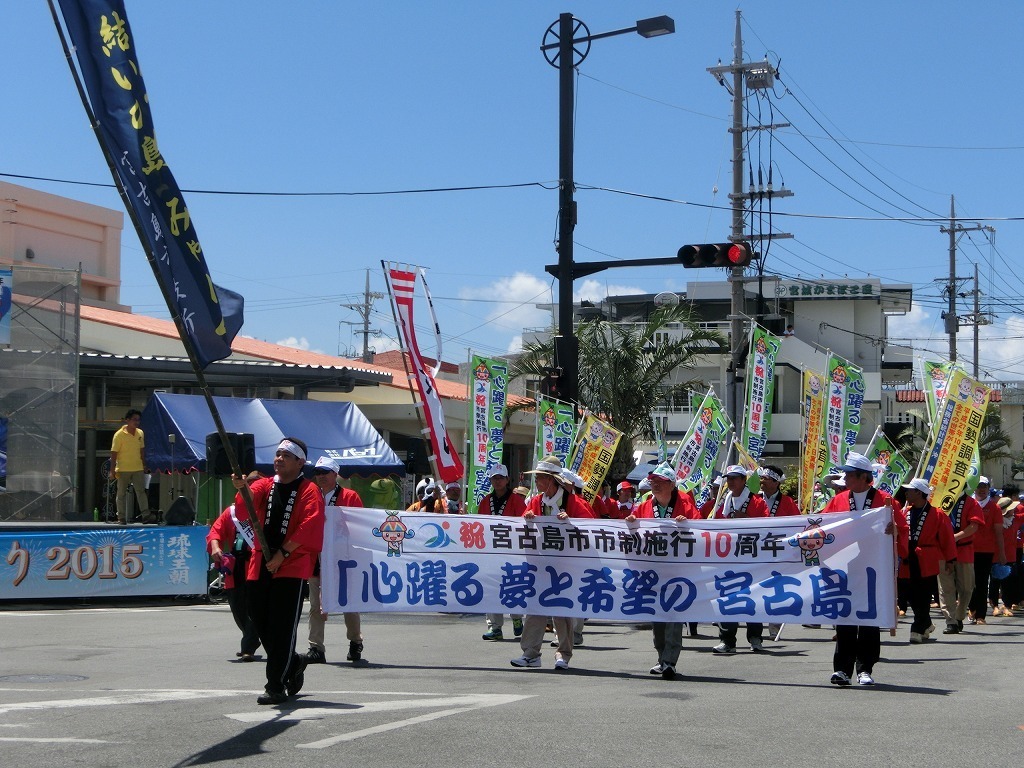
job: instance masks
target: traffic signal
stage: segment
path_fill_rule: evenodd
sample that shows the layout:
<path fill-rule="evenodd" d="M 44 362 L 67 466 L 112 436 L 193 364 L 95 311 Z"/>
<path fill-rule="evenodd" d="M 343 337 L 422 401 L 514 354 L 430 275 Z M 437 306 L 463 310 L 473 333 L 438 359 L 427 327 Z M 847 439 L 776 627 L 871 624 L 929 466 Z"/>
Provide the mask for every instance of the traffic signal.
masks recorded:
<path fill-rule="evenodd" d="M 747 266 L 751 261 L 753 253 L 748 242 L 733 243 L 704 244 L 696 245 L 685 245 L 679 249 L 677 256 L 685 268 L 696 268 L 719 267 L 726 268 Z"/>
<path fill-rule="evenodd" d="M 545 374 L 540 381 L 540 394 L 545 398 L 563 399 L 564 395 L 562 389 L 562 368 L 545 368 Z"/>

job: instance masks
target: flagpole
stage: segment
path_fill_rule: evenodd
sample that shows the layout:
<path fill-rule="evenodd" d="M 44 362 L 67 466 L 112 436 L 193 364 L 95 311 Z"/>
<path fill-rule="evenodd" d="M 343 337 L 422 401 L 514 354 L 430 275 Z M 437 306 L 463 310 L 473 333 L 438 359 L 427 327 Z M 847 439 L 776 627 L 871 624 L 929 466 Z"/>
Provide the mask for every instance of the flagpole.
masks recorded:
<path fill-rule="evenodd" d="M 155 255 L 148 243 L 148 239 L 116 171 L 114 162 L 99 134 L 100 125 L 93 112 L 84 86 L 80 78 L 59 16 L 52 0 L 47 0 L 70 69 L 89 121 L 120 196 L 156 278 L 157 284 L 161 292 L 209 409 L 233 474 L 242 477 L 237 457 L 207 383 L 203 369 L 199 364 L 196 352 L 168 288 L 161 279 Z M 264 555 L 264 564 L 270 559 L 268 546 L 262 526 L 258 525 L 252 498 L 247 483 L 239 489 L 250 518 L 253 522 L 253 529 Z"/>
<path fill-rule="evenodd" d="M 422 413 L 423 404 L 417 400 L 417 391 L 414 385 L 414 377 L 410 370 L 407 354 L 404 348 L 402 321 L 400 321 L 395 303 L 395 294 L 387 261 L 381 260 L 382 269 L 389 295 L 392 312 L 398 338 L 399 346 L 411 398 L 420 428 L 421 440 L 423 436 L 429 434 L 429 430 L 425 424 Z M 436 482 L 440 482 L 440 475 L 437 464 L 437 458 L 434 454 L 431 442 L 426 441 L 431 450 L 428 459 Z"/>

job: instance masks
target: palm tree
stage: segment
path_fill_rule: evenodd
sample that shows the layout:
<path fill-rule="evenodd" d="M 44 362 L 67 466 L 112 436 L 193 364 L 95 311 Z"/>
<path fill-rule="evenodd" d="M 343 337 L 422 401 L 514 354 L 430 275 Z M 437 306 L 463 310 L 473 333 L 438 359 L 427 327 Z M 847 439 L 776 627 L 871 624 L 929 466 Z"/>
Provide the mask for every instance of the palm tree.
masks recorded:
<path fill-rule="evenodd" d="M 1012 442 L 1010 435 L 1002 428 L 1002 420 L 1000 406 L 989 403 L 982 424 L 979 440 L 979 454 L 982 467 L 988 463 L 1006 459 L 1014 459 L 1010 450 Z"/>
<path fill-rule="evenodd" d="M 701 327 L 687 305 L 658 307 L 644 323 L 626 324 L 600 319 L 582 321 L 576 330 L 579 343 L 579 406 L 598 415 L 624 433 L 608 473 L 611 478 L 623 478 L 633 467 L 634 440 L 654 438 L 651 413 L 659 404 L 672 401 L 686 392 L 700 389 L 704 384 L 696 379 L 683 378 L 682 372 L 692 368 L 702 355 L 724 351 L 726 341 L 720 333 Z M 554 357 L 553 335 L 547 342 L 526 344 L 523 354 L 512 364 L 511 377 L 530 376 L 541 378 L 547 374 Z M 675 324 L 682 326 L 680 334 L 668 330 Z"/>

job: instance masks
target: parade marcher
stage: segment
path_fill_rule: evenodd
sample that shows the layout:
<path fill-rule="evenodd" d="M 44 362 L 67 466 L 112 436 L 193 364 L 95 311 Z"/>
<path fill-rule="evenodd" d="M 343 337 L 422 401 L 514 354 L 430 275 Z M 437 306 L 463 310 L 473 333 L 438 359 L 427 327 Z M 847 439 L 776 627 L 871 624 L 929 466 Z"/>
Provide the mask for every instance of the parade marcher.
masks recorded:
<path fill-rule="evenodd" d="M 462 500 L 462 489 L 459 482 L 448 482 L 445 486 L 445 496 L 444 503 L 445 511 L 449 514 L 464 514 L 466 510 L 464 502 Z"/>
<path fill-rule="evenodd" d="M 479 514 L 513 517 L 522 517 L 526 509 L 525 497 L 515 492 L 510 488 L 508 468 L 501 464 L 492 466 L 488 474 L 492 490 L 482 499 L 478 509 Z M 503 641 L 504 614 L 486 613 L 487 632 L 482 635 L 482 639 L 490 641 Z M 523 630 L 523 616 L 519 614 L 511 614 L 514 637 L 521 637 Z"/>
<path fill-rule="evenodd" d="M 617 501 L 611 499 L 609 509 L 609 517 L 613 519 L 623 519 L 630 515 L 638 505 L 635 495 L 635 491 L 634 487 L 628 480 L 624 480 L 616 486 Z"/>
<path fill-rule="evenodd" d="M 780 491 L 780 485 L 785 478 L 784 471 L 776 465 L 762 465 L 757 471 L 761 485 L 760 493 L 767 510 L 767 516 L 774 517 L 799 515 L 800 511 L 794 499 Z"/>
<path fill-rule="evenodd" d="M 675 485 L 676 473 L 668 462 L 657 465 L 648 477 L 652 490 L 652 497 L 640 504 L 623 519 L 627 522 L 634 522 L 638 519 L 671 519 L 678 522 L 699 519 L 699 514 L 689 495 L 678 490 Z M 659 660 L 650 670 L 651 675 L 660 675 L 667 680 L 674 679 L 682 646 L 683 622 L 652 622 L 654 644 Z"/>
<path fill-rule="evenodd" d="M 433 486 L 433 479 L 429 477 L 423 477 L 417 484 L 415 488 L 415 501 L 407 507 L 406 511 L 420 511 L 423 507 L 427 489 Z"/>
<path fill-rule="evenodd" d="M 768 510 L 762 497 L 751 492 L 747 486 L 748 473 L 745 468 L 739 465 L 730 465 L 723 474 L 727 489 L 715 506 L 713 515 L 714 519 L 732 519 L 768 517 Z M 735 654 L 739 622 L 725 622 L 719 621 L 719 644 L 712 648 L 713 653 L 721 655 Z M 763 640 L 764 627 L 762 623 L 746 622 L 746 638 L 753 652 L 764 653 Z"/>
<path fill-rule="evenodd" d="M 581 476 L 567 468 L 563 468 L 559 477 L 559 481 L 566 493 L 575 495 L 585 502 L 582 492 L 585 484 Z M 574 617 L 572 621 L 573 631 L 573 648 L 581 647 L 584 641 L 585 617 Z M 595 519 L 601 519 L 603 511 L 603 504 L 593 503 L 591 509 Z M 550 643 L 551 647 L 557 648 L 560 643 L 556 634 Z"/>
<path fill-rule="evenodd" d="M 325 629 L 328 614 L 322 610 L 320 560 L 317 556 L 313 574 L 309 580 L 309 591 L 310 605 L 308 623 L 308 639 L 309 649 L 304 656 L 308 664 L 326 664 Z M 362 500 L 355 491 L 338 485 L 338 474 L 341 466 L 328 456 L 321 456 L 314 466 L 313 479 L 323 495 L 325 507 L 364 507 Z M 349 647 L 347 659 L 355 664 L 362 661 L 363 645 L 360 613 L 346 611 L 343 615 Z"/>
<path fill-rule="evenodd" d="M 907 502 L 903 511 L 908 524 L 908 557 L 900 564 L 900 576 L 909 579 L 909 604 L 914 616 L 911 627 L 910 642 L 917 644 L 925 642 L 935 629 L 930 618 L 931 596 L 935 588 L 934 582 L 943 561 L 947 570 L 952 571 L 957 553 L 953 527 L 949 517 L 928 503 L 932 490 L 925 479 L 915 478 L 903 486 Z"/>
<path fill-rule="evenodd" d="M 1010 567 L 1009 574 L 1000 579 L 990 578 L 989 603 L 992 609 L 992 615 L 1008 617 L 1013 615 L 1011 608 L 1021 599 L 1017 592 L 1017 552 L 1018 534 L 1024 522 L 1024 509 L 1019 501 L 1016 487 L 1009 487 L 1003 489 L 1005 495 L 998 503 L 1002 518 L 1001 522 L 1002 528 L 1003 548 L 1006 555 L 1006 564 Z M 1002 597 L 1002 606 L 998 603 Z"/>
<path fill-rule="evenodd" d="M 637 490 L 637 501 L 644 501 L 651 497 L 651 488 L 649 480 L 645 477 L 638 483 Z"/>
<path fill-rule="evenodd" d="M 528 522 L 540 515 L 554 515 L 560 520 L 575 518 L 593 519 L 593 513 L 589 505 L 579 496 L 566 493 L 557 480 L 563 468 L 558 456 L 550 455 L 538 462 L 535 469 L 528 472 L 535 475 L 535 483 L 539 493 L 530 500 L 522 519 Z M 513 667 L 536 668 L 541 666 L 541 649 L 548 617 L 543 615 L 527 615 L 524 620 L 523 634 L 520 639 L 522 655 L 510 661 Z M 573 647 L 572 619 L 565 617 L 553 617 L 552 622 L 560 641 L 556 655 L 555 668 L 561 670 L 568 669 Z"/>
<path fill-rule="evenodd" d="M 873 486 L 873 470 L 871 461 L 864 455 L 850 451 L 843 466 L 845 490 L 838 492 L 823 509 L 823 513 L 844 513 L 884 507 L 891 509 L 892 519 L 886 524 L 885 533 L 888 537 L 897 534 L 897 527 L 902 532 L 906 527 L 905 518 L 890 494 Z M 829 682 L 839 686 L 848 686 L 855 671 L 859 685 L 874 685 L 873 668 L 880 658 L 881 639 L 879 627 L 873 626 L 838 624 L 836 628 L 836 646 L 833 659 L 833 673 Z M 901 532 L 897 537 L 897 548 L 901 557 L 906 557 L 905 542 Z M 892 542 L 888 539 L 877 546 L 892 546 Z"/>
<path fill-rule="evenodd" d="M 975 498 L 982 510 L 985 520 L 984 524 L 979 526 L 973 538 L 975 571 L 975 585 L 970 604 L 970 611 L 966 620 L 968 624 L 985 624 L 987 615 L 990 575 L 993 563 L 1005 564 L 1007 560 L 1002 533 L 1002 514 L 996 497 L 991 494 L 991 484 L 988 477 L 981 475 L 975 493 Z"/>
<path fill-rule="evenodd" d="M 240 661 L 252 662 L 260 645 L 258 631 L 247 610 L 247 569 L 253 546 L 253 535 L 250 526 L 236 524 L 237 514 L 233 503 L 222 512 L 212 524 L 206 538 L 208 551 L 213 561 L 224 574 L 224 588 L 230 610 L 237 627 L 242 633 L 240 650 L 236 654 Z M 258 472 L 252 472 L 244 479 L 250 485 L 263 476 Z"/>
<path fill-rule="evenodd" d="M 954 538 L 956 546 L 956 559 L 954 563 L 941 562 L 938 578 L 940 605 L 946 624 L 943 634 L 957 634 L 963 629 L 974 587 L 974 559 L 973 536 L 984 522 L 984 513 L 972 494 L 966 493 L 952 507 L 949 518 L 954 530 Z"/>
<path fill-rule="evenodd" d="M 275 477 L 260 479 L 253 483 L 251 490 L 256 519 L 252 524 L 261 526 L 271 553 L 263 552 L 257 537 L 247 573 L 248 611 L 256 626 L 267 656 L 265 693 L 256 700 L 263 705 L 278 705 L 298 693 L 304 682 L 305 659 L 295 653 L 295 642 L 307 580 L 312 574 L 315 560 L 322 548 L 324 525 L 324 503 L 322 494 L 315 484 L 302 476 L 307 449 L 304 443 L 296 438 L 286 437 L 279 443 L 274 460 Z M 246 509 L 240 493 L 235 500 L 236 511 Z M 245 480 L 233 476 L 235 488 L 240 489 Z"/>

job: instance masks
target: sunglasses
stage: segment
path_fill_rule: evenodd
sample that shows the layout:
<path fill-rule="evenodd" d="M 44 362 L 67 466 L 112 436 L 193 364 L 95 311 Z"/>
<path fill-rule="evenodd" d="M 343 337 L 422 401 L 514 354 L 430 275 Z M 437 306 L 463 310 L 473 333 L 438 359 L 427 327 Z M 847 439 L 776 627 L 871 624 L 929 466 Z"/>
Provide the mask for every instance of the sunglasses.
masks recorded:
<path fill-rule="evenodd" d="M 322 468 L 317 468 L 313 470 L 313 475 L 324 475 L 329 474 L 333 471 L 328 469 Z"/>

